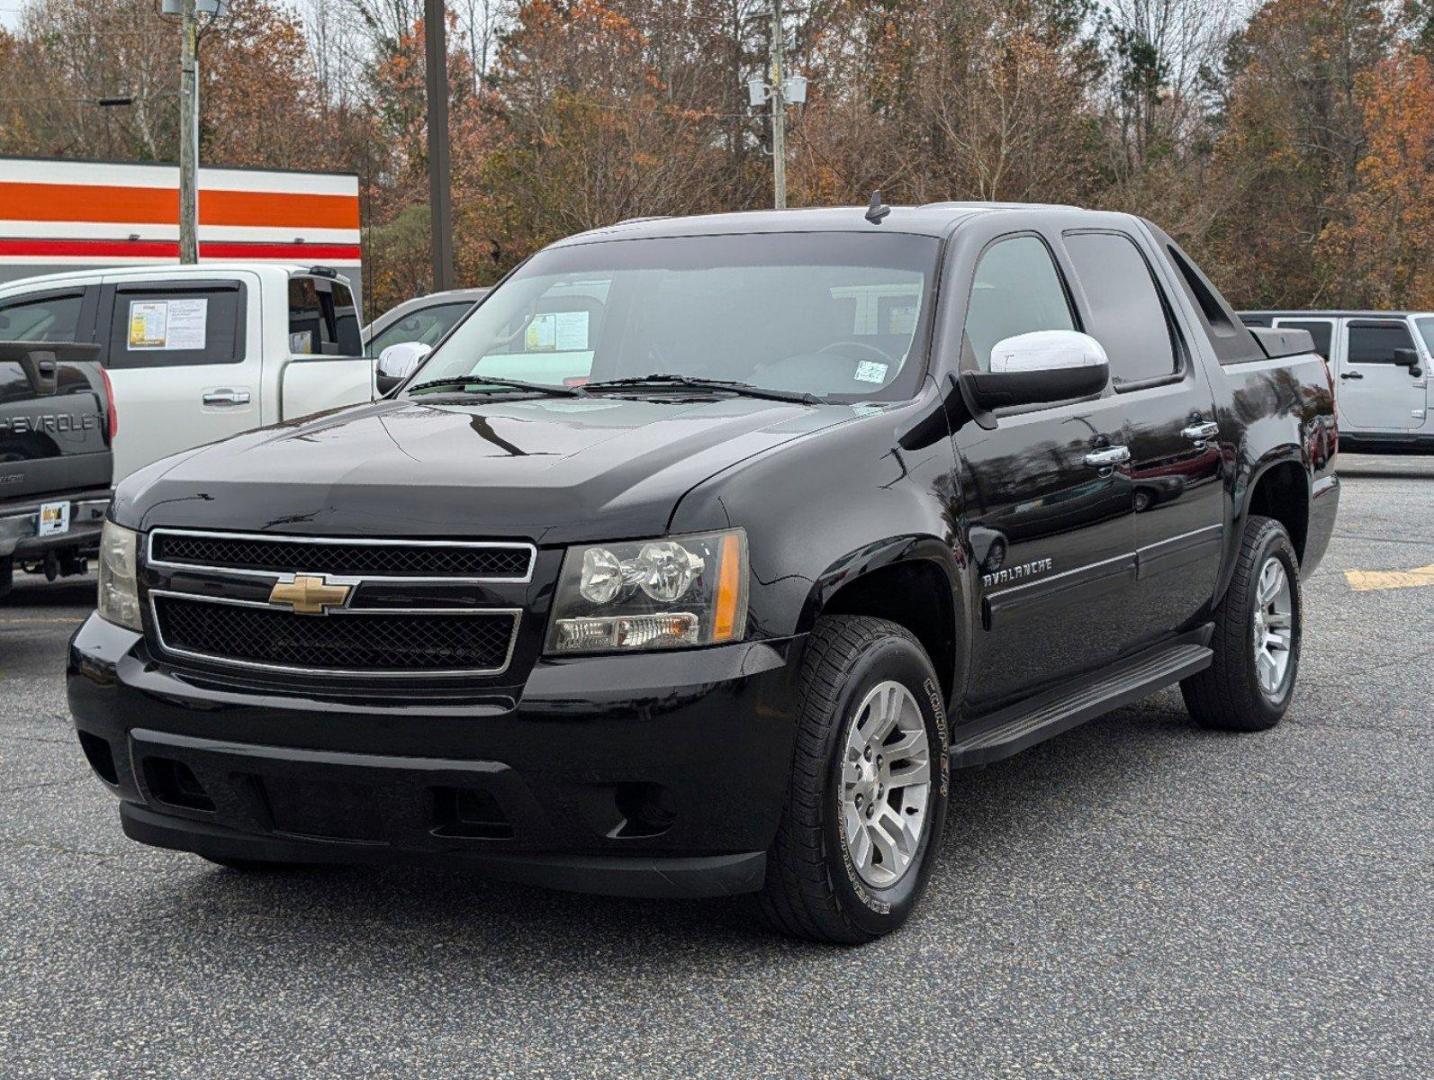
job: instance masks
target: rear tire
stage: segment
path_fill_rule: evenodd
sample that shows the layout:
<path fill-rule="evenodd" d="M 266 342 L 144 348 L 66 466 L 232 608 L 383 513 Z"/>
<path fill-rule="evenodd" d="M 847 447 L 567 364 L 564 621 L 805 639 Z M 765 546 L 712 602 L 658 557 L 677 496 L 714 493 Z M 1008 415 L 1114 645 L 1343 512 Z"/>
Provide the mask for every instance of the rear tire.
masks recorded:
<path fill-rule="evenodd" d="M 13 574 L 14 568 L 13 557 L 0 558 L 0 601 L 4 600 L 13 589 Z"/>
<path fill-rule="evenodd" d="M 1288 709 L 1296 679 L 1300 653 L 1302 609 L 1296 551 L 1283 525 L 1274 519 L 1251 515 L 1246 522 L 1234 576 L 1216 613 L 1212 666 L 1180 683 L 1189 714 L 1202 726 L 1232 731 L 1258 731 L 1275 727 Z"/>
<path fill-rule="evenodd" d="M 939 680 L 922 646 L 907 630 L 891 622 L 860 615 L 820 618 L 808 641 L 798 685 L 798 729 L 790 785 L 778 832 L 768 856 L 766 884 L 758 900 L 771 926 L 791 936 L 829 943 L 862 944 L 894 931 L 906 921 L 923 893 L 942 837 L 949 790 L 949 736 Z"/>

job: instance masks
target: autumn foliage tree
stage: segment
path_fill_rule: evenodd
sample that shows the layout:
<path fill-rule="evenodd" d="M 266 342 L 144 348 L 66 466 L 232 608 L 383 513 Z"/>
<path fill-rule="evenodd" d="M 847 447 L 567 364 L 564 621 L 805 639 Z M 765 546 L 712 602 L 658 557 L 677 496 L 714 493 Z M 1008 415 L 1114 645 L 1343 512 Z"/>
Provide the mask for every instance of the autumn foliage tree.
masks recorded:
<path fill-rule="evenodd" d="M 1427 57 L 1402 49 L 1359 78 L 1357 91 L 1365 138 L 1354 184 L 1339 205 L 1339 213 L 1321 235 L 1317 250 L 1328 277 L 1348 303 L 1374 308 L 1403 306 L 1434 309 L 1434 66 Z"/>
<path fill-rule="evenodd" d="M 791 205 L 861 203 L 878 187 L 890 202 L 966 199 L 1065 201 L 1147 214 L 1172 231 L 1240 306 L 1433 305 L 1434 0 L 1266 0 L 1250 10 L 1203 0 L 816 0 L 789 8 L 783 28 L 790 70 L 809 77 L 808 104 L 789 111 L 788 176 Z M 463 284 L 486 283 L 553 238 L 635 216 L 746 209 L 771 203 L 768 111 L 748 107 L 745 80 L 767 74 L 770 0 L 447 0 L 456 269 Z M 423 0 L 232 0 L 229 15 L 204 31 L 201 154 L 205 163 L 352 170 L 362 179 L 369 299 L 379 308 L 429 288 Z M 154 0 L 29 0 L 17 27 L 0 34 L 0 154 L 173 161 L 178 141 L 177 28 Z M 96 98 L 132 95 L 129 108 L 96 109 Z"/>

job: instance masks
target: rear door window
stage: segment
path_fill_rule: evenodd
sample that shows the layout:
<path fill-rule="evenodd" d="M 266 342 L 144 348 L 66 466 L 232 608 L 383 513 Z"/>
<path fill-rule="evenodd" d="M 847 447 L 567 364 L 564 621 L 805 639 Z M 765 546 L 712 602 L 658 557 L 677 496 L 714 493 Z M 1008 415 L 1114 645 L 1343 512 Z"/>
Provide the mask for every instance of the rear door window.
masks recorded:
<path fill-rule="evenodd" d="M 1315 351 L 1328 362 L 1331 352 L 1333 323 L 1328 320 L 1313 320 L 1309 321 L 1299 320 L 1278 319 L 1273 321 L 1276 327 L 1308 331 L 1313 341 Z"/>
<path fill-rule="evenodd" d="M 1159 291 L 1149 264 L 1134 241 L 1121 233 L 1066 233 L 1065 244 L 1090 305 L 1086 332 L 1097 339 L 1108 354 L 1113 385 L 1118 389 L 1124 384 L 1139 384 L 1172 376 L 1178 368 L 1174 337 L 1163 295 Z"/>
<path fill-rule="evenodd" d="M 116 286 L 105 366 L 116 369 L 235 364 L 245 356 L 246 290 L 242 283 L 231 281 L 209 282 L 148 282 Z"/>
<path fill-rule="evenodd" d="M 1401 321 L 1384 321 L 1362 320 L 1349 323 L 1348 362 L 1362 364 L 1393 364 L 1395 349 L 1413 349 L 1415 345 L 1413 337 L 1407 325 Z"/>

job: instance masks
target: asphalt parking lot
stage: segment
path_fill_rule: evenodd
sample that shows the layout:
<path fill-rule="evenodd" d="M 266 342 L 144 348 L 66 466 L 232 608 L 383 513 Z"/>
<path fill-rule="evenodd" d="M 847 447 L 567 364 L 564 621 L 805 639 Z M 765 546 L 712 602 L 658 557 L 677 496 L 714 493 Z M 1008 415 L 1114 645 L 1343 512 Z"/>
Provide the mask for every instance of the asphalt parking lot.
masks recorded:
<path fill-rule="evenodd" d="M 856 951 L 814 947 L 769 936 L 743 902 L 641 902 L 550 893 L 431 871 L 309 870 L 252 878 L 181 855 L 138 847 L 121 836 L 112 799 L 91 776 L 72 738 L 61 678 L 65 640 L 92 605 L 93 580 L 20 585 L 0 611 L 0 1075 L 27 1076 L 331 1075 L 924 1077 L 1018 1075 L 1209 1077 L 1434 1076 L 1434 792 L 1430 757 L 1434 686 L 1434 579 L 1347 578 L 1345 571 L 1407 571 L 1434 564 L 1434 458 L 1346 456 L 1340 524 L 1323 567 L 1306 587 L 1306 632 L 1299 688 L 1290 717 L 1271 733 L 1237 736 L 1194 730 L 1176 692 L 1167 692 L 993 767 L 957 774 L 945 846 L 925 904 L 902 934 Z"/>

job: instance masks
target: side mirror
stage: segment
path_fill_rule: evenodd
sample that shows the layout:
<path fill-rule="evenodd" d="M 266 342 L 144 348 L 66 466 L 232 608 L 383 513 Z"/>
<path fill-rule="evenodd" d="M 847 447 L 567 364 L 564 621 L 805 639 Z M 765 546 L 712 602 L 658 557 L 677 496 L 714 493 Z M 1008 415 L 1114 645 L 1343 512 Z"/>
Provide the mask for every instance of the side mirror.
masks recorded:
<path fill-rule="evenodd" d="M 432 350 L 431 346 L 420 342 L 402 342 L 387 347 L 381 353 L 378 359 L 376 377 L 376 386 L 379 395 L 386 395 L 398 386 L 411 375 Z"/>
<path fill-rule="evenodd" d="M 992 349 L 989 371 L 966 371 L 960 376 L 975 403 L 984 411 L 1015 406 L 1064 401 L 1093 396 L 1103 391 L 1109 382 L 1109 360 L 1103 348 L 1093 337 L 1076 331 L 1054 330 L 1025 333 L 1001 340 Z"/>
<path fill-rule="evenodd" d="M 1418 352 L 1412 348 L 1398 348 L 1393 351 L 1392 358 L 1392 363 L 1397 366 L 1408 368 L 1412 376 L 1417 377 L 1421 375 L 1420 360 Z"/>

